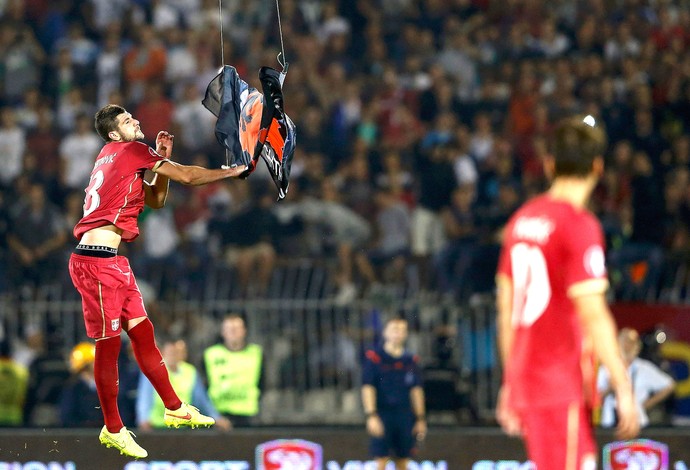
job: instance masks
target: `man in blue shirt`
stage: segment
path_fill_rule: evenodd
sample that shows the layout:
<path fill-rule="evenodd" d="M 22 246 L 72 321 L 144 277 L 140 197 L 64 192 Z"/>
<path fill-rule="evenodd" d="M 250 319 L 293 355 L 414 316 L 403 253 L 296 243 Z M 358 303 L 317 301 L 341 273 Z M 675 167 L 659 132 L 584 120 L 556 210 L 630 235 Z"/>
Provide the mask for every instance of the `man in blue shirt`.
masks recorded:
<path fill-rule="evenodd" d="M 383 346 L 367 351 L 363 369 L 362 397 L 364 410 L 366 414 L 366 428 L 371 437 L 370 446 L 370 455 L 376 459 L 378 470 L 384 470 L 391 455 L 398 470 L 406 470 L 409 459 L 414 452 L 416 441 L 424 440 L 427 430 L 425 417 L 424 396 L 418 358 L 405 350 L 405 343 L 408 333 L 407 321 L 401 318 L 392 318 L 385 323 L 383 331 Z"/>

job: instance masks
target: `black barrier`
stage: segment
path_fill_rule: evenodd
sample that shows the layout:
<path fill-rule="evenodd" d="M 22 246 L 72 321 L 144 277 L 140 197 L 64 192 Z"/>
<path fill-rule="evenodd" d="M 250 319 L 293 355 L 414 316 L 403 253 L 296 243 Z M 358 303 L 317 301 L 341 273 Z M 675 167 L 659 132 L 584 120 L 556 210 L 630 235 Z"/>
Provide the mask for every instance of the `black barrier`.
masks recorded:
<path fill-rule="evenodd" d="M 303 470 L 317 468 L 313 452 L 309 455 L 299 453 L 300 439 L 319 449 L 322 470 L 374 470 L 372 463 L 367 463 L 367 438 L 362 429 L 304 428 L 262 428 L 222 433 L 211 430 L 173 430 L 138 434 L 137 441 L 150 452 L 147 459 L 136 461 L 120 456 L 116 451 L 102 447 L 98 442 L 98 430 L 70 430 L 56 429 L 34 430 L 0 430 L 0 470 L 251 470 L 258 468 L 269 470 L 285 468 Z M 432 428 L 418 454 L 410 466 L 410 470 L 531 470 L 533 465 L 525 462 L 525 455 L 520 440 L 505 436 L 496 428 Z M 687 470 L 686 465 L 690 465 L 690 433 L 682 429 L 650 429 L 645 431 L 638 446 L 627 448 L 616 445 L 607 447 L 608 458 L 617 458 L 619 462 L 608 467 L 615 470 L 629 468 Z M 291 445 L 264 462 L 257 461 L 265 457 L 263 452 L 257 452 L 257 446 L 280 439 L 293 440 Z M 601 449 L 613 441 L 613 435 L 601 432 L 597 437 Z M 661 464 L 665 457 L 667 467 L 652 466 L 654 458 Z M 628 459 L 639 459 L 638 466 L 627 466 Z M 660 448 L 658 456 L 648 449 L 650 441 L 653 449 Z M 290 466 L 281 464 L 280 459 L 291 460 Z M 282 446 L 271 443 L 273 450 Z"/>

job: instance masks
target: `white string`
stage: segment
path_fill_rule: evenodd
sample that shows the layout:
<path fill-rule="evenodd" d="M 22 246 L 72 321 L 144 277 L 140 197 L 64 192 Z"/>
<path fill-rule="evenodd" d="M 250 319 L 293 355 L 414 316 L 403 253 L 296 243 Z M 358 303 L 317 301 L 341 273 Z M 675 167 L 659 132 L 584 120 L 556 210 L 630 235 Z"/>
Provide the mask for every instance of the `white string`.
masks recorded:
<path fill-rule="evenodd" d="M 222 1 L 223 0 L 219 0 L 219 18 L 220 40 L 221 66 L 221 70 L 223 70 L 225 65 L 224 52 L 223 22 Z M 230 169 L 230 154 L 229 150 L 225 148 L 225 152 L 226 165 L 223 166 Z"/>
<path fill-rule="evenodd" d="M 219 0 L 219 16 L 220 38 L 221 61 L 221 67 L 224 67 L 225 63 L 224 55 L 223 24 L 222 1 L 223 0 Z"/>
<path fill-rule="evenodd" d="M 278 63 L 282 66 L 284 72 L 286 72 L 286 65 L 284 45 L 281 18 L 279 4 L 279 0 L 276 0 L 277 19 L 278 19 L 279 32 L 281 48 L 281 52 L 278 54 L 277 59 Z M 280 59 L 282 54 L 282 60 Z"/>
<path fill-rule="evenodd" d="M 281 49 L 277 57 L 278 63 L 282 66 L 283 70 L 281 73 L 281 86 L 287 72 L 288 64 L 285 59 L 285 53 L 281 19 L 279 3 L 279 0 L 276 0 L 276 7 L 279 30 L 279 33 Z M 223 21 L 222 0 L 219 0 L 219 18 L 220 40 L 221 62 L 221 68 L 225 67 L 223 32 Z M 225 149 L 226 162 L 226 166 L 229 167 L 229 153 L 228 149 Z"/>

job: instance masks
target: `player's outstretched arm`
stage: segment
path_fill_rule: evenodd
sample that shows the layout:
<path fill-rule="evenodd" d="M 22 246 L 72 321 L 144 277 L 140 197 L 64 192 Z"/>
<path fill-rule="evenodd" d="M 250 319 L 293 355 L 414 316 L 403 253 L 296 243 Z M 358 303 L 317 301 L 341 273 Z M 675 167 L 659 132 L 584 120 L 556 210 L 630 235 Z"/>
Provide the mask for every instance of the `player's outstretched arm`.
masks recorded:
<path fill-rule="evenodd" d="M 223 169 L 209 169 L 197 166 L 183 165 L 170 161 L 166 161 L 154 171 L 158 174 L 185 185 L 204 185 L 216 181 L 228 178 L 236 178 L 243 174 L 247 168 L 246 166 L 238 166 L 233 168 Z"/>
<path fill-rule="evenodd" d="M 622 439 L 629 439 L 635 437 L 640 431 L 640 422 L 630 380 L 619 347 L 616 334 L 616 326 L 604 296 L 604 292 L 580 295 L 572 298 L 584 329 L 591 339 L 597 355 L 599 359 L 609 372 L 611 386 L 616 396 L 618 411 L 618 417 L 617 436 Z"/>

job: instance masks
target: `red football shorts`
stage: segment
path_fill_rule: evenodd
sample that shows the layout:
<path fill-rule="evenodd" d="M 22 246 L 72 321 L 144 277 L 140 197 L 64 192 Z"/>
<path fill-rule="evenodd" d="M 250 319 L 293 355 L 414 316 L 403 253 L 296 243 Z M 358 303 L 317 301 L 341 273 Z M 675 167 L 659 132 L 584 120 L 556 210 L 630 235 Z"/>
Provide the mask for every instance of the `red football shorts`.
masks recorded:
<path fill-rule="evenodd" d="M 83 312 L 87 335 L 95 339 L 117 336 L 121 333 L 123 323 L 131 319 L 147 316 L 142 297 L 127 258 L 123 256 L 104 258 L 72 254 L 69 261 L 69 273 L 75 287 L 82 297 Z"/>
<path fill-rule="evenodd" d="M 596 446 L 589 416 L 583 403 L 575 402 L 555 406 L 531 408 L 523 410 L 519 413 L 522 421 L 524 438 L 529 458 L 536 464 L 536 468 L 540 470 L 596 470 Z"/>

